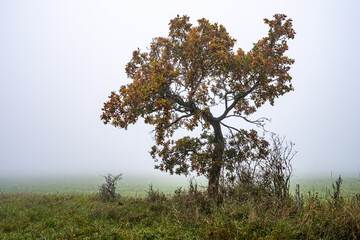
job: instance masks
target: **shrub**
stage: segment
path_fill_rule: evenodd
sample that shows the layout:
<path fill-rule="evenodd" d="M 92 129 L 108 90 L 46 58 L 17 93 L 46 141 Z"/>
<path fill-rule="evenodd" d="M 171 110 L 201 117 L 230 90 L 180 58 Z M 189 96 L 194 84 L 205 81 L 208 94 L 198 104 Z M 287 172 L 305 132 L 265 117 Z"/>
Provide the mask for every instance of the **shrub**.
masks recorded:
<path fill-rule="evenodd" d="M 292 164 L 292 159 L 297 153 L 294 149 L 294 143 L 290 141 L 286 141 L 285 138 L 272 133 L 270 137 L 270 144 L 267 149 L 267 154 L 262 157 L 256 157 L 249 161 L 244 161 L 239 154 L 239 160 L 232 162 L 233 166 L 229 169 L 232 171 L 224 171 L 223 179 L 221 182 L 220 193 L 227 198 L 229 197 L 242 198 L 255 197 L 259 196 L 271 197 L 280 202 L 289 199 L 289 192 L 290 180 L 293 171 Z"/>
<path fill-rule="evenodd" d="M 147 198 L 149 202 L 165 201 L 166 199 L 165 195 L 164 194 L 159 192 L 159 190 L 154 191 L 153 186 L 151 183 L 149 186 L 149 189 L 146 191 L 148 195 Z"/>
<path fill-rule="evenodd" d="M 108 175 L 104 176 L 106 183 L 105 183 L 100 186 L 99 187 L 99 195 L 102 201 L 109 201 L 116 198 L 116 185 L 117 181 L 121 179 L 122 174 L 114 175 L 110 174 L 106 174 Z"/>

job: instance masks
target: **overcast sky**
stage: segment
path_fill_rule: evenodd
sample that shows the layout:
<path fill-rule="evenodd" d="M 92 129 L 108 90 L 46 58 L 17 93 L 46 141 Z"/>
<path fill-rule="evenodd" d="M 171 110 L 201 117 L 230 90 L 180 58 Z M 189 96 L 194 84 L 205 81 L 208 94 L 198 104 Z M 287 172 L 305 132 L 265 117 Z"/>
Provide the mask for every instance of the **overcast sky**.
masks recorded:
<path fill-rule="evenodd" d="M 202 17 L 224 25 L 232 37 L 238 40 L 236 46 L 248 51 L 254 43 L 267 34 L 267 28 L 262 19 L 270 18 L 276 13 L 283 13 L 292 18 L 297 35 L 290 45 L 287 55 L 296 61 L 291 70 L 295 90 L 276 100 L 274 107 L 265 106 L 258 114 L 272 119 L 267 128 L 295 142 L 298 153 L 294 160 L 295 175 L 320 173 L 327 174 L 331 172 L 358 174 L 360 163 L 359 151 L 360 147 L 360 82 L 359 78 L 360 58 L 360 7 L 358 1 L 238 1 L 185 0 L 181 1 L 85 1 L 63 0 L 59 1 L 37 0 L 30 1 L 0 0 L 0 175 L 100 174 L 121 172 L 125 174 L 139 173 L 156 174 L 153 161 L 148 153 L 154 142 L 150 133 L 152 128 L 140 122 L 127 130 L 117 129 L 110 125 L 104 125 L 100 119 L 101 109 L 111 91 L 117 90 L 123 84 L 128 83 L 124 68 L 136 48 L 147 49 L 153 37 L 168 36 L 168 22 L 178 14 L 190 16 L 191 23 Z"/>

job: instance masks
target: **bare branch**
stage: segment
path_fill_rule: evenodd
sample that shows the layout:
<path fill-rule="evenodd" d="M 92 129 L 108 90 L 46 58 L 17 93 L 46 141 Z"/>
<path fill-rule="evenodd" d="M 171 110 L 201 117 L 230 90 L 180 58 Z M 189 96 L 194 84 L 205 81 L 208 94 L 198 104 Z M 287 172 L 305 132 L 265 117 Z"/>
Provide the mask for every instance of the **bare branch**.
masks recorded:
<path fill-rule="evenodd" d="M 191 115 L 193 114 L 187 114 L 182 116 L 181 116 L 167 126 L 167 128 L 168 128 L 177 123 L 182 119 L 189 117 L 193 116 Z"/>
<path fill-rule="evenodd" d="M 221 122 L 219 123 L 230 130 L 230 131 L 233 130 L 241 134 L 242 135 L 244 134 L 239 130 L 231 126 L 224 124 L 226 123 Z"/>
<path fill-rule="evenodd" d="M 237 117 L 241 118 L 247 122 L 254 124 L 258 127 L 264 127 L 265 125 L 265 121 L 270 122 L 270 119 L 263 117 L 256 120 L 251 120 L 243 116 L 239 115 L 238 115 L 232 114 L 234 115 L 229 115 L 224 118 Z"/>

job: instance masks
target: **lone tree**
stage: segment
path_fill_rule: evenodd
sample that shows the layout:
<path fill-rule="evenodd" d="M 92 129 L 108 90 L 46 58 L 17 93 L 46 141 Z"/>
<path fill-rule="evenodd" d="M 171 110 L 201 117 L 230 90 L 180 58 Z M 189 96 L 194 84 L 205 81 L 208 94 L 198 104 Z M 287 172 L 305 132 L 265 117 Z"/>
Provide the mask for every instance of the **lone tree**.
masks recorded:
<path fill-rule="evenodd" d="M 127 76 L 134 81 L 130 84 L 122 86 L 118 92 L 112 92 L 104 106 L 101 118 L 105 124 L 110 123 L 116 127 L 127 129 L 130 124 L 135 124 L 141 116 L 147 124 L 155 125 L 154 129 L 156 144 L 152 147 L 151 154 L 158 164 L 155 168 L 177 174 L 186 174 L 193 172 L 208 177 L 208 193 L 213 196 L 217 194 L 222 169 L 233 170 L 229 164 L 234 161 L 246 161 L 256 158 L 264 158 L 268 153 L 268 143 L 253 130 L 248 131 L 228 123 L 228 118 L 234 118 L 244 121 L 257 125 L 263 124 L 263 119 L 251 120 L 247 118 L 268 101 L 273 106 L 275 98 L 293 90 L 289 73 L 290 67 L 295 61 L 283 55 L 288 48 L 287 40 L 294 38 L 295 32 L 292 27 L 292 20 L 281 14 L 276 14 L 272 20 L 264 19 L 265 23 L 269 25 L 268 35 L 257 42 L 247 54 L 240 47 L 235 53 L 233 49 L 236 39 L 230 37 L 224 26 L 210 23 L 207 19 L 198 19 L 198 26 L 192 26 L 187 16 L 178 16 L 169 22 L 169 36 L 154 38 L 147 52 L 141 52 L 139 48 L 133 52 L 133 57 L 126 67 Z M 201 129 L 201 134 L 197 137 L 186 136 L 178 139 L 174 137 L 175 130 L 180 128 L 188 130 Z"/>

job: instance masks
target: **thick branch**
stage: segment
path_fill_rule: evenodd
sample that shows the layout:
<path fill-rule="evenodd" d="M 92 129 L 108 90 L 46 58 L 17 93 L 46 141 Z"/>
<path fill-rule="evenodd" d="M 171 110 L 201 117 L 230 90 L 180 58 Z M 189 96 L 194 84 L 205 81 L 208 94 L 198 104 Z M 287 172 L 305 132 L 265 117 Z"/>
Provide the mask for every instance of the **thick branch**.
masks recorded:
<path fill-rule="evenodd" d="M 226 118 L 227 114 L 233 109 L 240 100 L 244 98 L 255 90 L 258 85 L 258 81 L 254 86 L 247 91 L 246 91 L 241 94 L 235 96 L 233 101 L 231 105 L 227 107 L 222 115 L 214 119 L 217 121 L 221 121 Z"/>
<path fill-rule="evenodd" d="M 180 96 L 176 95 L 173 94 L 170 89 L 167 89 L 166 92 L 167 97 L 170 101 L 170 102 L 174 104 L 178 104 L 183 107 L 184 107 L 185 110 L 191 112 L 197 109 L 195 105 L 188 102 L 185 102 Z"/>
<path fill-rule="evenodd" d="M 170 90 L 168 89 L 166 92 L 166 94 L 168 98 L 173 104 L 177 104 L 184 108 L 185 111 L 190 112 L 189 114 L 192 115 L 200 110 L 195 104 L 194 102 L 186 102 L 179 96 L 172 94 Z M 212 123 L 216 120 L 211 113 L 207 113 L 209 114 L 203 114 L 202 116 L 204 120 L 209 122 Z"/>

